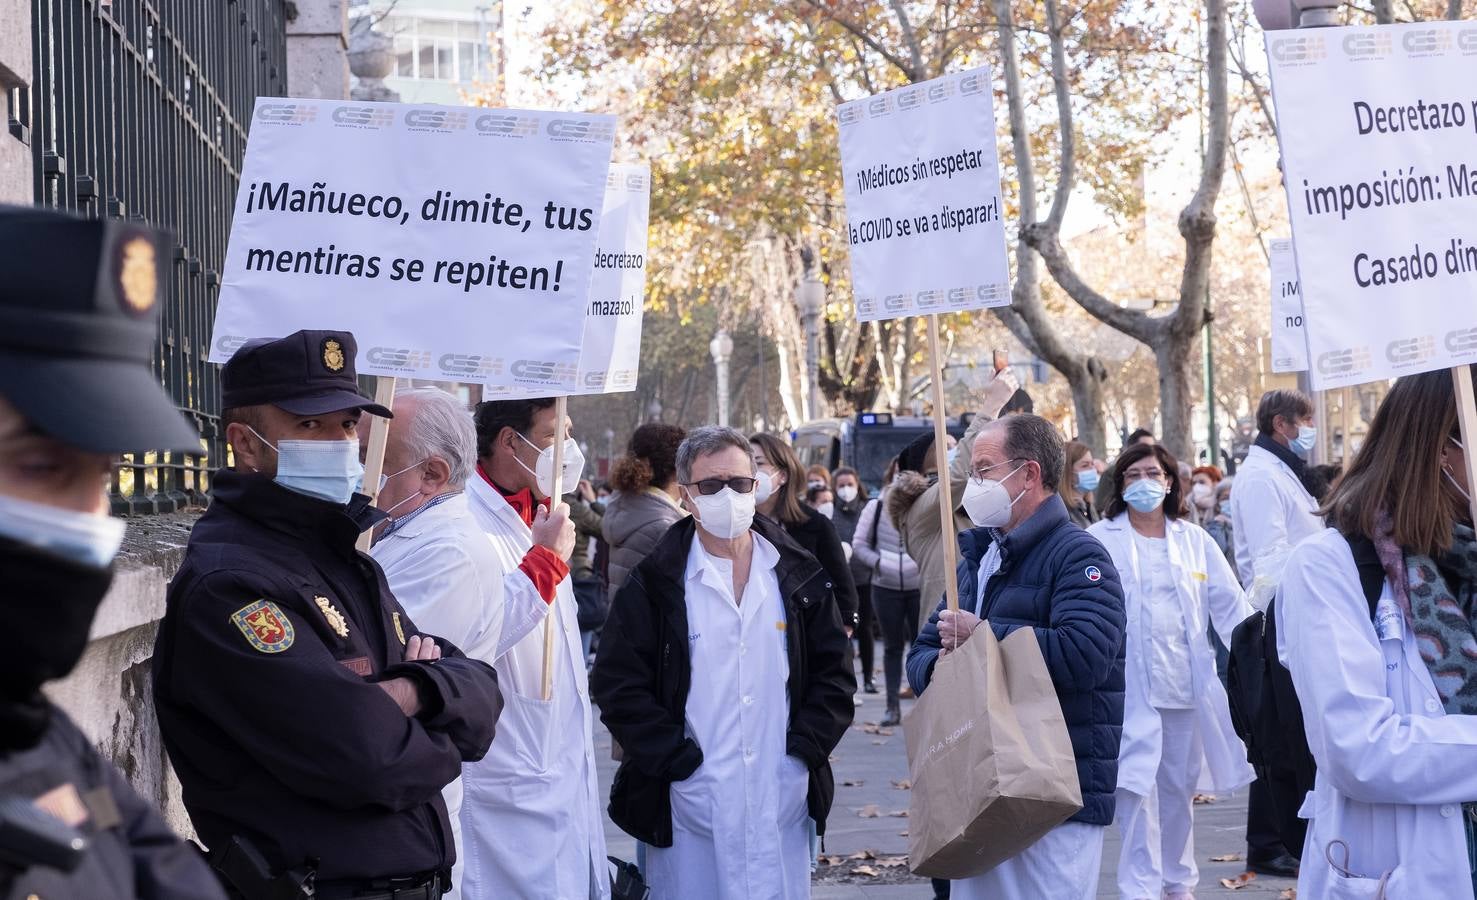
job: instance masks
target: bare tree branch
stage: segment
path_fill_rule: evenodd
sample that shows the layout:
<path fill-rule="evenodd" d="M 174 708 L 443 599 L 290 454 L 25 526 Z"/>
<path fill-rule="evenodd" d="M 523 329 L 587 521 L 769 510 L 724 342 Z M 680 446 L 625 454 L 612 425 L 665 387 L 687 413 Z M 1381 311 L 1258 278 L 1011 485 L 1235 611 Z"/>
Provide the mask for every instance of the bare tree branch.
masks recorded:
<path fill-rule="evenodd" d="M 922 80 L 915 77 L 915 72 L 908 62 L 888 49 L 857 24 L 838 15 L 829 5 L 820 0 L 803 0 L 808 6 L 853 35 L 868 47 L 888 61 L 911 81 Z"/>
<path fill-rule="evenodd" d="M 1375 18 L 1376 24 L 1391 24 L 1393 21 L 1393 12 L 1391 4 L 1391 0 L 1373 0 L 1372 6 Z"/>
<path fill-rule="evenodd" d="M 1463 9 L 1463 4 L 1462 0 L 1448 0 L 1446 15 L 1446 19 L 1455 21 L 1462 19 Z"/>
<path fill-rule="evenodd" d="M 890 0 L 890 5 L 897 19 L 912 61 L 912 81 L 926 80 L 931 75 L 925 71 L 922 50 L 905 8 L 901 0 Z"/>

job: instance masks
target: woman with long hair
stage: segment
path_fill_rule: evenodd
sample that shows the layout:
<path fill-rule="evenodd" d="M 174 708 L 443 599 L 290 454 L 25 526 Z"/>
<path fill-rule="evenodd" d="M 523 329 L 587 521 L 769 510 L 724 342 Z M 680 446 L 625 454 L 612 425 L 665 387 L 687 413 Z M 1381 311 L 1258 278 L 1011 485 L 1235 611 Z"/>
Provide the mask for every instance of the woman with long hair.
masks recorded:
<path fill-rule="evenodd" d="M 1193 795 L 1203 764 L 1216 791 L 1228 792 L 1249 784 L 1254 777 L 1245 748 L 1232 727 L 1228 698 L 1216 671 L 1216 656 L 1206 634 L 1211 625 L 1229 646 L 1233 629 L 1253 612 L 1223 554 L 1205 531 L 1189 522 L 1176 459 L 1160 445 L 1135 444 L 1126 449 L 1114 464 L 1112 491 L 1104 519 L 1088 529 L 1109 552 L 1121 577 L 1127 614 L 1124 720 L 1120 744 L 1116 819 L 1123 836 L 1117 877 L 1122 900 L 1184 900 L 1191 897 L 1198 882 L 1193 835 Z"/>
<path fill-rule="evenodd" d="M 756 511 L 780 524 L 799 545 L 812 554 L 831 577 L 838 607 L 848 636 L 852 634 L 856 625 L 857 597 L 844 549 L 830 520 L 805 502 L 807 487 L 806 472 L 794 450 L 782 439 L 770 433 L 757 433 L 750 436 L 756 470 Z"/>
<path fill-rule="evenodd" d="M 630 571 L 651 551 L 670 526 L 685 515 L 679 504 L 675 461 L 676 451 L 687 434 L 681 427 L 662 423 L 648 423 L 638 427 L 630 438 L 626 454 L 615 463 L 610 479 L 614 492 L 606 505 L 602 527 L 603 537 L 609 548 L 608 576 L 609 594 L 612 599 Z"/>
<path fill-rule="evenodd" d="M 1094 501 L 1094 494 L 1099 484 L 1100 476 L 1090 447 L 1078 441 L 1068 441 L 1065 446 L 1066 471 L 1057 489 L 1072 520 L 1082 528 L 1086 528 L 1099 520 L 1100 516 Z"/>
<path fill-rule="evenodd" d="M 1353 462 L 1320 509 L 1330 528 L 1298 544 L 1288 559 L 1275 606 L 1282 662 L 1289 668 L 1303 712 L 1309 746 L 1318 767 L 1315 786 L 1304 807 L 1310 814 L 1297 892 L 1305 897 L 1474 898 L 1474 815 L 1477 811 L 1477 544 L 1470 513 L 1471 492 L 1451 373 L 1442 370 L 1401 378 L 1385 397 Z"/>

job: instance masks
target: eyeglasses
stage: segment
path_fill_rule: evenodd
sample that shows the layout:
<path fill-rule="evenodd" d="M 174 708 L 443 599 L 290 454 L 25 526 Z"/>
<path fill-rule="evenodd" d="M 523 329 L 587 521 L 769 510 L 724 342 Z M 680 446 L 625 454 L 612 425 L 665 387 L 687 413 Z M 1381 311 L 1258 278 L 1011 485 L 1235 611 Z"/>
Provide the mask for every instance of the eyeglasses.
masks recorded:
<path fill-rule="evenodd" d="M 689 488 L 696 487 L 699 494 L 707 496 L 717 494 L 725 487 L 730 487 L 738 494 L 748 494 L 754 490 L 757 480 L 751 477 L 736 476 L 727 479 L 713 478 L 708 478 L 685 484 Z"/>
<path fill-rule="evenodd" d="M 1124 473 L 1124 484 L 1130 484 L 1142 479 L 1163 480 L 1166 474 L 1160 469 L 1150 469 L 1148 470 L 1130 470 Z"/>
<path fill-rule="evenodd" d="M 983 466 L 974 470 L 970 473 L 970 478 L 976 482 L 982 482 L 988 479 L 986 473 L 994 469 L 1002 467 L 1018 461 L 1018 458 L 1011 458 L 1001 462 L 987 466 Z"/>

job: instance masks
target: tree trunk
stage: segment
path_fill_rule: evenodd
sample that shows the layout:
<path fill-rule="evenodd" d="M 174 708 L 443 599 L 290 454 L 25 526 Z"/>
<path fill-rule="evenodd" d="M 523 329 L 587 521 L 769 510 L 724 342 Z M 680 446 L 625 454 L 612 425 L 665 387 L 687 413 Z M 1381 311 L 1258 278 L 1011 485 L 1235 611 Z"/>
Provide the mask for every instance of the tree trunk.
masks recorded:
<path fill-rule="evenodd" d="M 1096 458 L 1106 458 L 1106 428 L 1104 420 L 1104 380 L 1088 375 L 1069 381 L 1078 428 L 1077 440 L 1091 448 Z"/>
<path fill-rule="evenodd" d="M 1177 458 L 1194 466 L 1192 427 L 1193 394 L 1195 381 L 1192 369 L 1194 341 L 1171 339 L 1161 342 L 1155 349 L 1155 357 L 1158 365 L 1161 426 L 1160 442 Z"/>

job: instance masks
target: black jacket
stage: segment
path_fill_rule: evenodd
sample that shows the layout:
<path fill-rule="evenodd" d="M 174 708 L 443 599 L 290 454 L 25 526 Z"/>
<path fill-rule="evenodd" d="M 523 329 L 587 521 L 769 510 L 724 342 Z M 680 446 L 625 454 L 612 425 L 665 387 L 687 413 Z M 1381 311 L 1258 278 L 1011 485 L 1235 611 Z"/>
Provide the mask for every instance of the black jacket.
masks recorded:
<path fill-rule="evenodd" d="M 686 564 L 697 525 L 690 517 L 673 525 L 651 553 L 633 571 L 615 597 L 590 680 L 592 698 L 599 704 L 602 720 L 624 752 L 612 785 L 609 812 L 613 822 L 638 840 L 656 847 L 672 846 L 670 784 L 690 777 L 703 762 L 703 750 L 685 734 L 685 712 L 691 677 L 685 585 Z M 829 757 L 854 717 L 855 678 L 846 661 L 847 640 L 833 599 L 831 579 L 815 561 L 770 520 L 757 516 L 752 529 L 778 549 L 780 557 L 775 570 L 786 609 L 789 665 L 787 691 L 790 701 L 787 752 L 809 768 L 808 812 L 822 835 L 835 791 Z"/>
<path fill-rule="evenodd" d="M 445 658 L 433 663 L 403 663 L 404 641 L 419 631 L 390 592 L 379 565 L 353 546 L 362 528 L 379 518 L 360 494 L 346 508 L 294 493 L 264 477 L 222 470 L 214 478 L 212 504 L 193 529 L 182 567 L 170 585 L 154 654 L 154 690 L 161 731 L 192 821 L 207 848 L 223 849 L 234 834 L 250 839 L 275 869 L 291 868 L 315 858 L 320 881 L 404 876 L 450 868 L 455 855 L 441 789 L 460 775 L 462 762 L 479 760 L 489 748 L 502 703 L 493 669 L 440 640 Z M 425 709 L 411 719 L 374 682 L 400 676 L 416 681 Z"/>
<path fill-rule="evenodd" d="M 836 530 L 831 521 L 814 509 L 802 504 L 807 517 L 803 523 L 783 523 L 783 528 L 798 545 L 813 557 L 830 577 L 834 585 L 832 591 L 844 625 L 853 629 L 857 623 L 858 597 L 847 559 Z"/>
<path fill-rule="evenodd" d="M 99 756 L 91 743 L 60 709 L 50 708 L 50 720 L 39 743 L 24 749 L 6 749 L 0 738 L 0 797 L 32 800 L 48 796 L 78 798 L 85 821 L 77 826 L 89 844 L 79 865 L 70 873 L 36 865 L 22 872 L 0 860 L 0 898 L 85 898 L 91 900 L 154 898 L 161 900 L 225 900 L 212 872 L 194 847 L 178 838 L 150 805 L 137 795 L 115 768 Z"/>

